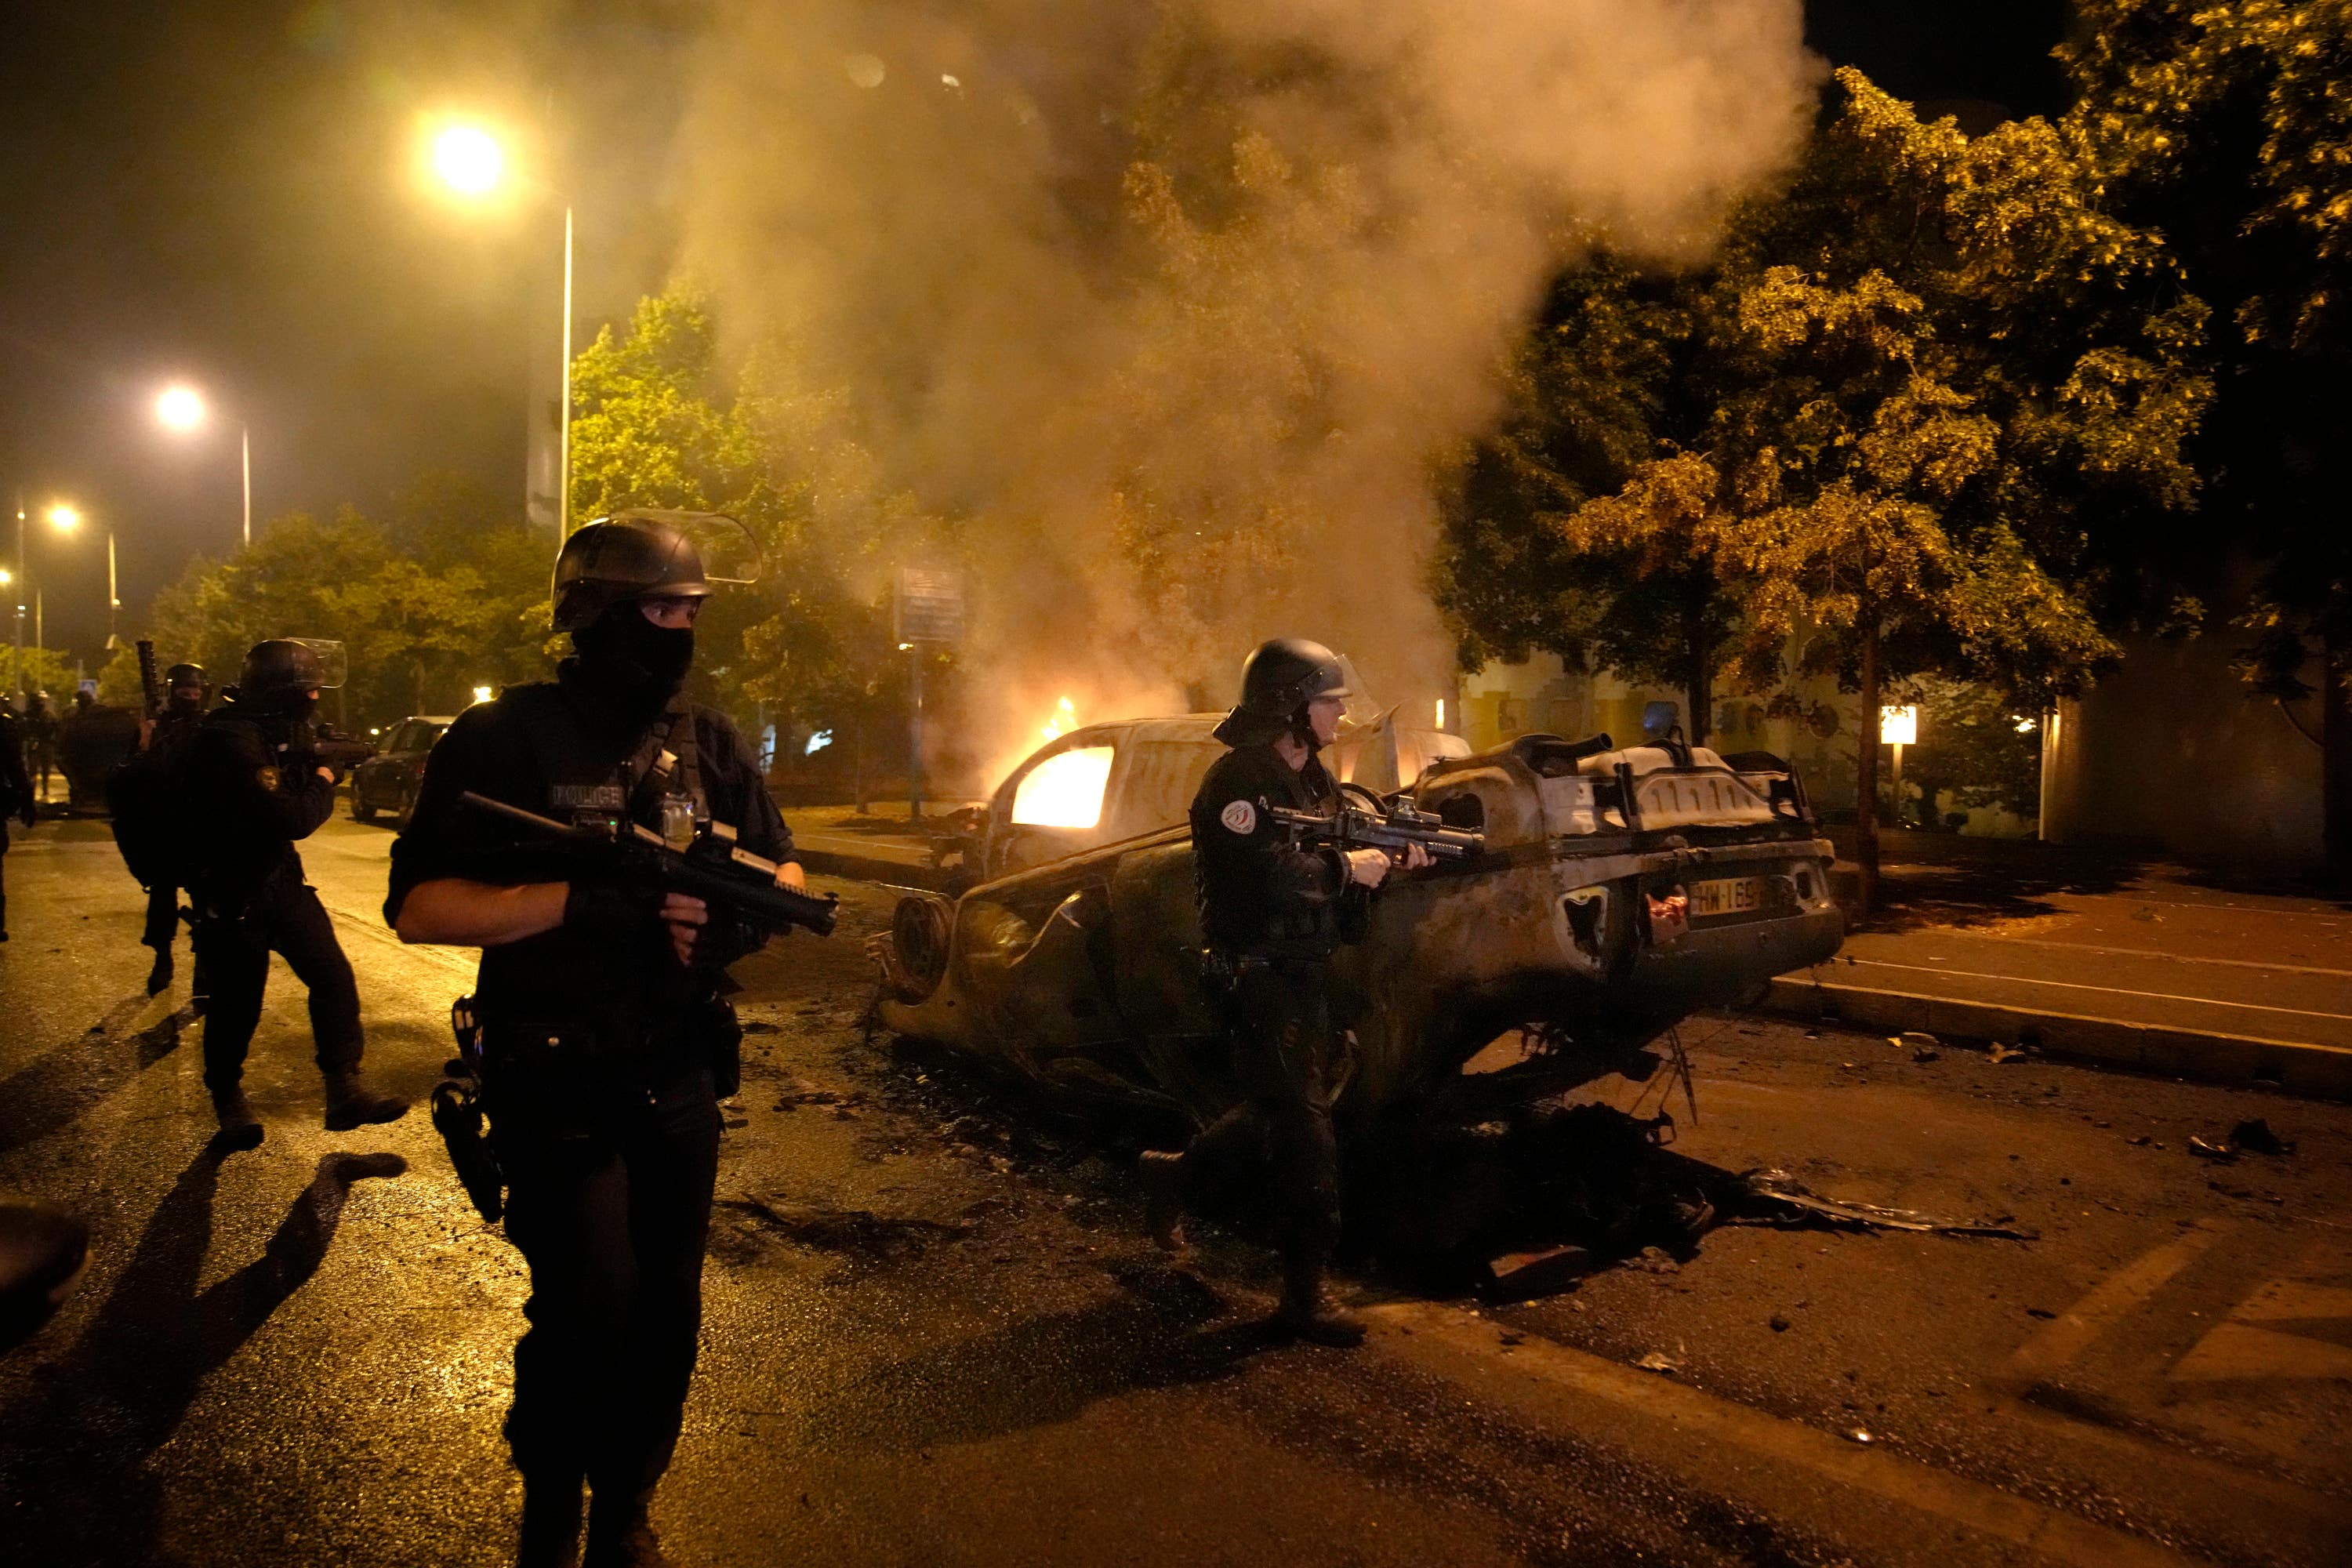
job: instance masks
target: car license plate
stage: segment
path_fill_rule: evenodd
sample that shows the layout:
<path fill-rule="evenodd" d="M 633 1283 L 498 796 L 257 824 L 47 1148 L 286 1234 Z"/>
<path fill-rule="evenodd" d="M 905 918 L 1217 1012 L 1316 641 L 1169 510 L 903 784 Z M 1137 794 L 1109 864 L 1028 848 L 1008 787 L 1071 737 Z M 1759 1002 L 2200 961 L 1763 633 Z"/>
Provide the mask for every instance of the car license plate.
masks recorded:
<path fill-rule="evenodd" d="M 1688 884 L 1689 915 L 1696 919 L 1758 911 L 1764 906 L 1767 879 L 1759 877 L 1698 881 Z"/>

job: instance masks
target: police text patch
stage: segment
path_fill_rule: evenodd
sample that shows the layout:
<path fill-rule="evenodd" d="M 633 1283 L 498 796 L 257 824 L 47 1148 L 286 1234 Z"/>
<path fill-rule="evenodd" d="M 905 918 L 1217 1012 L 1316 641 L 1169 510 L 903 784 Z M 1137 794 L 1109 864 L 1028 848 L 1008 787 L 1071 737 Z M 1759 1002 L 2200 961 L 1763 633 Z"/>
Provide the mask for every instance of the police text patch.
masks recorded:
<path fill-rule="evenodd" d="M 1226 828 L 1238 835 L 1247 835 L 1255 831 L 1257 819 L 1255 807 L 1250 800 L 1237 799 L 1224 805 L 1219 819 Z"/>

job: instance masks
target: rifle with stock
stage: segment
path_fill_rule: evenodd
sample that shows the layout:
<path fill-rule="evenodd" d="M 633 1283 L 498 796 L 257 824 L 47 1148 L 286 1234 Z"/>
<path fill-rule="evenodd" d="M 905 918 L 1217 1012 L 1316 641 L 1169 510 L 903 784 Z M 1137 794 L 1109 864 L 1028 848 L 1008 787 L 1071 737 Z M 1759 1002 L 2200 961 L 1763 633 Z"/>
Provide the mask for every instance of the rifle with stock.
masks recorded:
<path fill-rule="evenodd" d="M 1462 859 L 1484 851 L 1484 833 L 1450 827 L 1438 816 L 1416 810 L 1411 796 L 1399 796 L 1393 805 L 1381 805 L 1366 795 L 1363 805 L 1342 804 L 1328 816 L 1286 807 L 1269 807 L 1268 816 L 1275 824 L 1292 832 L 1307 847 L 1341 849 L 1375 848 L 1395 855 L 1416 843 L 1435 859 Z"/>
<path fill-rule="evenodd" d="M 837 916 L 838 895 L 815 896 L 777 883 L 778 864 L 741 849 L 731 827 L 713 822 L 701 826 L 689 848 L 679 850 L 642 825 L 610 820 L 568 825 L 468 790 L 459 797 L 465 806 L 497 816 L 538 836 L 570 845 L 595 868 L 627 884 L 656 886 L 703 900 L 714 910 L 750 927 L 773 935 L 798 927 L 825 937 L 834 931 Z"/>

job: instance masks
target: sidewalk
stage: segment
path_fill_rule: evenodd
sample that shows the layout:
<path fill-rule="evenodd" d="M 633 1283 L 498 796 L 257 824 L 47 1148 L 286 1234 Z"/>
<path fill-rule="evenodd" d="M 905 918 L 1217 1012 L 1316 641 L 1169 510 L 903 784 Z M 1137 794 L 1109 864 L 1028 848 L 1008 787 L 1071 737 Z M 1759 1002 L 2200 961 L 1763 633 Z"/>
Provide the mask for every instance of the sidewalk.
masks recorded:
<path fill-rule="evenodd" d="M 1958 1038 L 2032 1044 L 2047 1053 L 2223 1083 L 2273 1084 L 2297 1094 L 2352 1099 L 2352 903 L 2285 888 L 2244 890 L 2181 867 L 2102 860 L 2030 843 L 1956 849 L 1952 840 L 1888 835 L 1879 917 L 1852 932 L 1836 962 L 1775 981 L 1769 1005 L 1797 1016 L 1832 1018 L 1892 1033 L 1915 1029 Z M 1842 886 L 1853 868 L 1840 861 Z"/>

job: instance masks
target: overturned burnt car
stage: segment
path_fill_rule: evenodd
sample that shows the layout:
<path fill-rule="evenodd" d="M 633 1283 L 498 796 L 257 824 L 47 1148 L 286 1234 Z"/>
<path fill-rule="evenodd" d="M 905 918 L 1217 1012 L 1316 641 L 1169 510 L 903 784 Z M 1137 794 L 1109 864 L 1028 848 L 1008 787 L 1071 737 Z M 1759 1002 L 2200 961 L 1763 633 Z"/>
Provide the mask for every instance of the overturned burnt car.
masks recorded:
<path fill-rule="evenodd" d="M 1777 974 L 1829 959 L 1844 931 L 1829 878 L 1832 858 L 1792 768 L 1765 752 L 1726 757 L 1676 742 L 1616 749 L 1606 735 L 1578 742 L 1538 734 L 1474 755 L 1454 737 L 1391 729 L 1386 721 L 1343 738 L 1336 770 L 1360 785 L 1485 836 L 1484 852 L 1395 879 L 1373 903 L 1368 939 L 1340 952 L 1335 979 L 1353 1057 L 1339 1068 L 1334 1112 L 1343 1141 L 1553 1096 L 1615 1071 L 1645 1078 L 1657 1065 L 1648 1045 L 1691 1012 L 1752 995 Z M 989 804 L 975 855 L 978 881 L 956 899 L 920 893 L 904 900 L 879 950 L 886 973 L 879 1018 L 892 1031 L 984 1058 L 1035 1084 L 1197 1123 L 1213 1118 L 1238 1097 L 1202 967 L 1187 802 L 1221 746 L 1209 736 L 1219 714 L 1096 725 L 1056 739 L 1012 772 Z M 1464 1071 L 1487 1046 L 1518 1030 L 1517 1058 L 1496 1070 Z"/>

